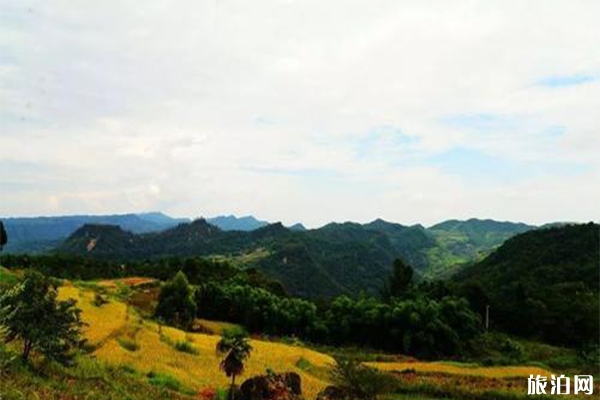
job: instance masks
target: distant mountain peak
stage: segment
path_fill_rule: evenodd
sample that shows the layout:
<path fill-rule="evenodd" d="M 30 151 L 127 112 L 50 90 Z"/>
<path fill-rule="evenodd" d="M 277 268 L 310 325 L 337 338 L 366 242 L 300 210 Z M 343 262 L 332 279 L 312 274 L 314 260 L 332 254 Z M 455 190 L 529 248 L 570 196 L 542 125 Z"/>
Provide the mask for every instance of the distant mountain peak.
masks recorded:
<path fill-rule="evenodd" d="M 288 229 L 292 230 L 293 231 L 305 231 L 308 229 L 301 223 L 299 222 L 289 226 Z"/>
<path fill-rule="evenodd" d="M 235 215 L 225 215 L 209 218 L 207 221 L 211 224 L 218 227 L 223 230 L 228 231 L 252 231 L 263 227 L 268 225 L 268 222 L 259 220 L 253 216 L 249 215 L 240 217 L 236 217 Z"/>
<path fill-rule="evenodd" d="M 251 232 L 253 236 L 258 237 L 278 236 L 283 234 L 287 234 L 291 231 L 280 222 L 276 222 L 263 227 L 262 227 Z"/>

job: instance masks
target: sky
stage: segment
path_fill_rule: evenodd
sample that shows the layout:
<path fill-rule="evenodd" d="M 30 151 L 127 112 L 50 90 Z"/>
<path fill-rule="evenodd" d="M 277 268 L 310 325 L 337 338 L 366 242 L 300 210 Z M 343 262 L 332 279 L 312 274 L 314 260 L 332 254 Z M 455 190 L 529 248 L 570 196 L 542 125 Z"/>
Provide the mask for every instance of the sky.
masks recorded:
<path fill-rule="evenodd" d="M 432 224 L 446 219 L 487 218 L 534 223 L 599 220 L 600 193 L 600 1 L 386 1 L 320 0 L 70 1 L 0 0 L 0 216 L 124 213 L 159 210 L 174 216 L 254 215 L 262 219 L 317 227 L 330 221 L 368 221 L 378 218 L 404 223 Z"/>

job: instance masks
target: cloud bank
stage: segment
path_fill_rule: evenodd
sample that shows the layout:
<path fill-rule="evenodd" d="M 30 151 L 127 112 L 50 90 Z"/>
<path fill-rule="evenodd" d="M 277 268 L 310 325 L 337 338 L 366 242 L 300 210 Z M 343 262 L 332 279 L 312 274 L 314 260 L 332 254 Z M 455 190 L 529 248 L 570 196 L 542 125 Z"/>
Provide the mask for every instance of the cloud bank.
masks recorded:
<path fill-rule="evenodd" d="M 584 221 L 598 218 L 600 163 L 600 90 L 599 2 L 493 1 L 233 1 L 229 0 L 183 1 L 46 2 L 0 0 L 0 215 L 99 213 L 160 210 L 176 215 L 253 214 L 268 220 L 301 221 L 312 227 L 334 220 L 368 221 L 378 217 L 405 223 L 430 223 L 449 218 L 486 217 L 540 223 L 558 220 Z"/>

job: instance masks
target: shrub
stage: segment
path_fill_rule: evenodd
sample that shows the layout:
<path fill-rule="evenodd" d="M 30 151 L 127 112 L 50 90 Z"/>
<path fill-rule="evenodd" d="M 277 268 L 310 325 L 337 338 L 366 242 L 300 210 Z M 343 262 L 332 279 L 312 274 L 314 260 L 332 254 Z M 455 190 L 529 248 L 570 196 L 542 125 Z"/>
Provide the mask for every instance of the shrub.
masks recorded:
<path fill-rule="evenodd" d="M 117 342 L 125 349 L 132 352 L 136 351 L 139 349 L 139 345 L 133 339 L 126 337 L 121 337 L 117 339 Z"/>
<path fill-rule="evenodd" d="M 525 355 L 523 347 L 520 343 L 504 334 L 500 333 L 483 333 L 471 342 L 471 351 L 473 358 L 481 360 L 484 365 L 504 365 L 519 364 L 525 361 Z"/>
<path fill-rule="evenodd" d="M 330 372 L 330 377 L 335 386 L 343 391 L 350 399 L 365 400 L 375 400 L 379 394 L 392 392 L 397 387 L 397 380 L 391 375 L 380 372 L 361 363 L 351 359 L 335 358 L 336 364 Z"/>
<path fill-rule="evenodd" d="M 199 354 L 199 353 L 198 349 L 193 346 L 189 341 L 185 340 L 179 340 L 181 341 L 176 341 L 173 346 L 176 350 L 182 352 L 195 355 Z"/>
<path fill-rule="evenodd" d="M 97 292 L 94 296 L 93 305 L 97 307 L 101 307 L 103 305 L 108 303 L 108 301 L 105 297 L 98 293 Z"/>

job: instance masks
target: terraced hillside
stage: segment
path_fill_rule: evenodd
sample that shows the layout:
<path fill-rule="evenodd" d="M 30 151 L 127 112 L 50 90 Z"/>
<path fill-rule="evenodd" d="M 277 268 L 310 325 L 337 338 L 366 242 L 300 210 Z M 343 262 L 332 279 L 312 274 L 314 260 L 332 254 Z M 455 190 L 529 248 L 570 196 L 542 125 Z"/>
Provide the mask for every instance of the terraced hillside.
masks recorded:
<path fill-rule="evenodd" d="M 200 320 L 195 324 L 204 333 L 191 333 L 160 325 L 148 318 L 152 302 L 142 301 L 156 289 L 157 281 L 142 276 L 112 280 L 64 282 L 59 288 L 59 297 L 76 299 L 86 325 L 84 333 L 93 349 L 91 356 L 80 355 L 75 369 L 49 369 L 43 378 L 25 367 L 6 371 L 2 365 L 0 371 L 4 381 L 0 387 L 0 394 L 6 399 L 49 399 L 57 393 L 67 399 L 85 398 L 85 393 L 95 393 L 94 398 L 115 399 L 138 386 L 141 395 L 128 396 L 132 399 L 144 398 L 144 393 L 152 397 L 183 399 L 198 398 L 198 393 L 209 388 L 221 390 L 228 386 L 229 380 L 219 368 L 219 359 L 214 350 L 222 329 L 235 327 L 223 322 Z M 389 395 L 384 399 L 399 399 L 406 394 L 415 399 L 461 398 L 465 396 L 476 400 L 492 398 L 507 399 L 526 398 L 526 379 L 530 374 L 550 376 L 553 372 L 538 364 L 534 366 L 525 365 L 485 367 L 477 364 L 441 361 L 425 362 L 399 355 L 370 354 L 359 351 L 353 355 L 365 360 L 368 366 L 394 375 L 402 388 L 397 394 Z M 304 346 L 264 340 L 258 336 L 251 339 L 253 350 L 242 379 L 261 374 L 268 370 L 279 372 L 293 371 L 301 375 L 303 392 L 306 399 L 314 399 L 319 392 L 331 383 L 329 373 L 334 361 L 330 355 Z M 3 280 L 8 281 L 7 277 L 18 278 L 21 274 L 2 269 Z M 340 349 L 327 349 L 335 352 L 348 350 Z M 564 354 L 564 350 L 550 349 Z M 137 303 L 141 298 L 142 306 Z"/>
<path fill-rule="evenodd" d="M 148 282 L 138 279 L 104 281 L 74 285 L 68 283 L 59 289 L 59 297 L 76 299 L 84 321 L 88 324 L 85 334 L 90 343 L 96 347 L 94 355 L 99 359 L 114 365 L 124 365 L 146 375 L 158 374 L 174 378 L 193 391 L 208 387 L 225 387 L 229 381 L 219 368 L 219 360 L 215 353 L 215 346 L 220 337 L 211 333 L 188 333 L 171 327 L 161 326 L 150 320 L 144 319 L 136 309 L 119 300 L 118 296 L 129 286 Z M 329 384 L 327 371 L 334 361 L 331 356 L 305 347 L 266 341 L 255 338 L 250 341 L 254 349 L 248 363 L 245 377 L 263 374 L 268 368 L 277 372 L 296 371 L 302 378 L 303 391 L 309 400 Z M 394 372 L 413 371 L 424 377 L 437 374 L 488 379 L 509 379 L 504 383 L 510 388 L 509 381 L 517 379 L 522 383 L 524 377 L 534 374 L 550 375 L 550 372 L 538 367 L 481 367 L 467 364 L 435 362 L 422 362 L 404 359 L 396 362 L 379 362 L 368 364 L 381 370 Z M 107 297 L 108 302 L 101 305 L 96 304 L 96 292 L 97 286 L 114 294 Z M 223 323 L 203 322 L 216 333 Z M 189 345 L 190 352 L 177 351 L 177 345 L 184 342 Z M 519 385 L 513 388 L 516 392 L 523 390 Z"/>
<path fill-rule="evenodd" d="M 123 364 L 133 368 L 144 374 L 152 373 L 172 376 L 191 389 L 198 390 L 205 387 L 226 387 L 230 381 L 219 368 L 220 361 L 215 352 L 215 346 L 220 337 L 215 335 L 196 333 L 187 333 L 171 327 L 160 327 L 154 322 L 144 319 L 132 308 L 114 298 L 109 299 L 108 303 L 98 306 L 94 304 L 95 292 L 69 285 L 59 288 L 59 296 L 64 299 L 69 298 L 76 299 L 82 311 L 82 318 L 88 325 L 84 333 L 91 344 L 97 347 L 93 354 L 99 359 L 115 364 Z M 268 368 L 277 371 L 295 371 L 302 377 L 303 389 L 308 398 L 312 398 L 329 383 L 325 380 L 298 367 L 305 361 L 319 368 L 326 368 L 333 360 L 327 355 L 302 347 L 256 340 L 252 340 L 253 351 L 244 376 L 263 375 Z M 177 351 L 175 347 L 177 342 L 188 342 L 195 354 Z"/>

